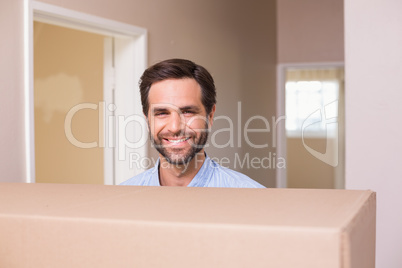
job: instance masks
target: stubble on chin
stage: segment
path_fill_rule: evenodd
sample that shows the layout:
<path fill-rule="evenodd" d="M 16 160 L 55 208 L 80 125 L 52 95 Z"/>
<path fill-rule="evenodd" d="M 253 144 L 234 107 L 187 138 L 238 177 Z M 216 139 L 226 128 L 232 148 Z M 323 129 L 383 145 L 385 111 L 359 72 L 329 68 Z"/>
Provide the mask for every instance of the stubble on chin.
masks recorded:
<path fill-rule="evenodd" d="M 187 133 L 182 132 L 176 136 L 181 136 L 192 137 L 188 140 L 190 147 L 187 152 L 179 152 L 186 150 L 183 148 L 174 148 L 174 145 L 168 146 L 170 145 L 163 145 L 164 136 L 161 134 L 156 135 L 158 140 L 154 139 L 150 130 L 149 133 L 149 137 L 152 144 L 155 148 L 166 160 L 170 164 L 176 165 L 178 166 L 183 165 L 187 165 L 196 155 L 198 153 L 203 149 L 208 139 L 209 131 L 208 125 L 206 122 L 204 130 L 201 134 L 197 140 L 196 135 L 184 135 Z M 176 150 L 178 152 L 173 152 Z M 149 127 L 149 121 L 148 124 Z"/>

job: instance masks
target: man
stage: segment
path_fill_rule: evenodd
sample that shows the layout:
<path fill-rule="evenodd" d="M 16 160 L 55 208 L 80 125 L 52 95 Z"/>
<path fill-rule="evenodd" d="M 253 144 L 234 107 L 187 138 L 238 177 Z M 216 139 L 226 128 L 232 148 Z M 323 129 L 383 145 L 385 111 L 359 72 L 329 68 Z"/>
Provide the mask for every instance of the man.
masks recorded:
<path fill-rule="evenodd" d="M 156 64 L 148 68 L 141 77 L 140 84 L 140 89 L 143 112 L 147 120 L 150 134 L 150 139 L 159 153 L 159 159 L 154 167 L 122 183 L 121 185 L 166 186 L 214 187 L 265 188 L 261 184 L 238 172 L 222 167 L 207 156 L 204 149 L 213 120 L 216 107 L 216 91 L 213 78 L 206 69 L 190 61 L 181 59 L 171 59 Z"/>

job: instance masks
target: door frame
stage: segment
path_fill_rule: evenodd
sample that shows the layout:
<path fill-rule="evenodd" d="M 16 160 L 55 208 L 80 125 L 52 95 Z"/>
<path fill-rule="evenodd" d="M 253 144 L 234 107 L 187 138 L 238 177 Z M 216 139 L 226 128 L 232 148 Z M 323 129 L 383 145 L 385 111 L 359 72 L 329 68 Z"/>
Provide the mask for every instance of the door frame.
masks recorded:
<path fill-rule="evenodd" d="M 105 102 L 115 104 L 117 108 L 113 113 L 114 118 L 126 118 L 134 116 L 143 117 L 139 91 L 135 89 L 140 78 L 147 65 L 147 29 L 128 24 L 64 8 L 32 0 L 24 0 L 24 67 L 25 121 L 26 163 L 27 177 L 26 182 L 31 183 L 35 182 L 34 105 L 33 70 L 33 21 L 36 21 L 112 37 L 114 41 L 115 64 L 114 69 L 114 93 L 104 92 Z M 104 160 L 105 184 L 117 184 L 143 171 L 141 168 L 134 169 L 129 166 L 130 159 L 126 156 L 131 153 L 135 153 L 143 157 L 147 155 L 147 145 L 137 148 L 127 147 L 124 143 L 124 159 L 121 158 L 121 152 L 116 147 L 110 148 L 104 145 Z M 132 141 L 143 140 L 147 138 L 146 123 L 140 121 L 141 128 L 134 128 L 133 124 L 127 128 Z M 113 138 L 118 144 L 119 133 L 113 131 Z M 105 132 L 104 139 L 108 137 L 105 126 Z M 107 117 L 105 113 L 105 122 Z"/>
<path fill-rule="evenodd" d="M 277 118 L 286 117 L 286 108 L 285 104 L 286 98 L 285 86 L 286 82 L 286 69 L 291 68 L 298 69 L 296 68 L 305 69 L 309 68 L 313 69 L 316 68 L 318 69 L 323 68 L 340 67 L 344 67 L 344 62 L 317 62 L 315 63 L 281 63 L 277 65 L 277 89 L 276 114 Z M 287 151 L 286 128 L 286 120 L 282 120 L 278 122 L 277 131 L 277 142 L 276 153 L 278 158 L 280 157 L 285 160 L 287 166 Z M 277 169 L 276 170 L 276 188 L 287 188 L 287 172 L 286 168 Z"/>

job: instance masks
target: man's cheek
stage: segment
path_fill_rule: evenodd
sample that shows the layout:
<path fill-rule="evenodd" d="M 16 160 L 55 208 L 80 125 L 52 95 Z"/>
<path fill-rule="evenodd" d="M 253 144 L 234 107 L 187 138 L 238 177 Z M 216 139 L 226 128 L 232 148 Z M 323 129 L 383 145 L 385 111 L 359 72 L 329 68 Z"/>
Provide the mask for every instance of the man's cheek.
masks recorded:
<path fill-rule="evenodd" d="M 159 132 L 162 128 L 162 124 L 156 120 L 151 119 L 150 122 L 150 131 L 153 133 Z"/>
<path fill-rule="evenodd" d="M 205 124 L 205 118 L 198 116 L 200 117 L 194 117 L 186 121 L 186 125 L 190 128 L 198 132 L 198 131 L 203 129 Z"/>

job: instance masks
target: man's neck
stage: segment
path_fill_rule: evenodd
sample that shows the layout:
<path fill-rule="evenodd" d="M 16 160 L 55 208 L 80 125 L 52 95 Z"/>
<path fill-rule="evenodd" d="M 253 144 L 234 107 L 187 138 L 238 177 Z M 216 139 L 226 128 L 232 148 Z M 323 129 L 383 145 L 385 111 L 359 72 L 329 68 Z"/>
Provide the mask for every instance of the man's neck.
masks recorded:
<path fill-rule="evenodd" d="M 205 156 L 204 151 L 200 151 L 189 163 L 181 165 L 172 164 L 168 163 L 164 157 L 160 156 L 159 176 L 160 186 L 186 186 L 191 183 L 192 180 L 196 175 L 202 166 L 205 160 Z"/>

